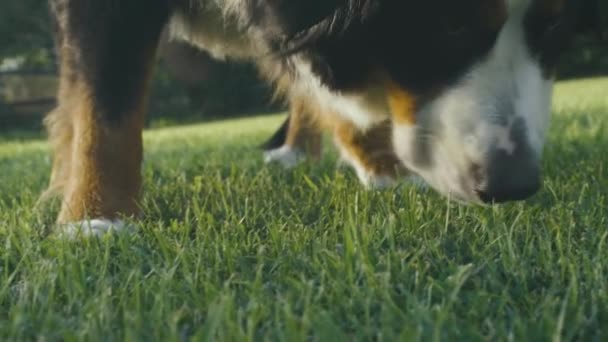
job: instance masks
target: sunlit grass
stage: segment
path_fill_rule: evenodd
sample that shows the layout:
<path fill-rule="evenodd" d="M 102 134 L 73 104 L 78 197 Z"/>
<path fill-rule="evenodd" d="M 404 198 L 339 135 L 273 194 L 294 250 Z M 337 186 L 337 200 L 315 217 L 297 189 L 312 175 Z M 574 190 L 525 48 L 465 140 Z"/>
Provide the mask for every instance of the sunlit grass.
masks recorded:
<path fill-rule="evenodd" d="M 485 208 L 448 203 L 442 196 L 404 184 L 387 191 L 364 191 L 351 173 L 336 169 L 333 154 L 317 165 L 305 164 L 289 172 L 264 166 L 256 146 L 276 128 L 284 116 L 279 115 L 148 131 L 145 135 L 145 192 L 142 201 L 143 214 L 135 234 L 81 242 L 65 242 L 49 235 L 57 204 L 35 207 L 36 199 L 46 184 L 51 162 L 43 141 L 2 142 L 0 148 L 0 340 L 36 339 L 137 340 L 260 340 L 398 340 L 434 339 L 449 340 L 547 340 L 551 339 L 604 340 L 608 335 L 608 135 L 608 78 L 561 83 L 556 89 L 553 122 L 544 160 L 544 191 L 525 202 Z"/>

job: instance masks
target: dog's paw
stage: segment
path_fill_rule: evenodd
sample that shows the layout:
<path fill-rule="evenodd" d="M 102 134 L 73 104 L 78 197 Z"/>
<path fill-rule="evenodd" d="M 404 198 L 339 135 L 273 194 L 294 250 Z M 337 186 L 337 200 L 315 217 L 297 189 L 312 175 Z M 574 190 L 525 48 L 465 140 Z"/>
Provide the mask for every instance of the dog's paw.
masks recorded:
<path fill-rule="evenodd" d="M 305 154 L 298 149 L 287 145 L 285 145 L 279 148 L 271 150 L 264 151 L 264 162 L 268 164 L 272 163 L 276 163 L 287 169 L 295 167 L 297 165 L 305 159 Z"/>
<path fill-rule="evenodd" d="M 95 219 L 90 220 L 85 220 L 77 222 L 62 224 L 59 227 L 60 231 L 59 232 L 60 236 L 69 239 L 74 239 L 80 237 L 88 238 L 89 237 L 102 237 L 108 234 L 128 231 L 130 227 L 127 223 L 121 220 Z"/>

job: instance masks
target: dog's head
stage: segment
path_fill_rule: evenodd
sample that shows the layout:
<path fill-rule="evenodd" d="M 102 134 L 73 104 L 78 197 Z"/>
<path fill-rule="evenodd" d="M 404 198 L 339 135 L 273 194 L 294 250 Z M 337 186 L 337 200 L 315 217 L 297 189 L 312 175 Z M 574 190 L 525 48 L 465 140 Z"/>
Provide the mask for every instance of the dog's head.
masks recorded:
<path fill-rule="evenodd" d="M 541 181 L 540 160 L 549 120 L 553 76 L 558 56 L 576 29 L 581 27 L 578 15 L 592 4 L 591 0 L 259 0 L 250 2 L 253 16 L 285 53 L 292 55 L 300 74 L 313 74 L 313 86 L 321 89 L 323 101 L 335 103 L 335 108 L 354 119 L 392 116 L 394 124 L 393 141 L 396 153 L 405 166 L 422 177 L 438 191 L 464 201 L 486 202 L 524 199 L 537 191 Z"/>

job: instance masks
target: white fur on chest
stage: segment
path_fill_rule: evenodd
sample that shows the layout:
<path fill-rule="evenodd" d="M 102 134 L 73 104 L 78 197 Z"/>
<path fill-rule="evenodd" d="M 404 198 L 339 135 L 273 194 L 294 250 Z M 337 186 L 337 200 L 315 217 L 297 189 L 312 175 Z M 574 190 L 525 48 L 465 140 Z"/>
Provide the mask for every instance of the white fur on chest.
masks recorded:
<path fill-rule="evenodd" d="M 295 79 L 292 91 L 302 94 L 308 94 L 312 95 L 326 112 L 335 113 L 350 121 L 362 130 L 369 128 L 387 119 L 390 115 L 387 101 L 386 90 L 379 84 L 372 88 L 353 94 L 342 93 L 330 90 L 327 86 L 323 85 L 318 77 L 312 72 L 309 64 L 295 57 L 294 62 L 297 75 Z"/>

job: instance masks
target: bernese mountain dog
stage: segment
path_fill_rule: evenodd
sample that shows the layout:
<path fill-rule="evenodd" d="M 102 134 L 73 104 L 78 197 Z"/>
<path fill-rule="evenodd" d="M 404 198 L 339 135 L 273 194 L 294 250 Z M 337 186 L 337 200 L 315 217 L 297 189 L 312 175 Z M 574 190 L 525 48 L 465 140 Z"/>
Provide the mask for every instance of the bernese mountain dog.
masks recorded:
<path fill-rule="evenodd" d="M 161 31 L 168 25 L 172 38 L 186 41 L 218 57 L 255 62 L 262 75 L 275 85 L 278 92 L 301 107 L 292 106 L 305 115 L 292 121 L 306 129 L 306 117 L 315 117 L 332 127 L 337 145 L 365 183 L 380 186 L 402 171 L 419 176 L 439 192 L 464 202 L 499 202 L 524 199 L 535 193 L 541 185 L 540 160 L 549 119 L 554 67 L 561 51 L 579 23 L 578 14 L 591 0 L 147 0 L 50 0 L 60 61 L 60 84 L 57 107 L 45 120 L 54 152 L 50 188 L 64 197 L 58 219 L 60 226 L 96 234 L 121 226 L 119 219 L 137 214 L 141 183 L 142 135 L 147 95 Z"/>

